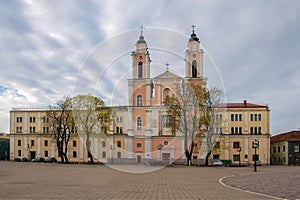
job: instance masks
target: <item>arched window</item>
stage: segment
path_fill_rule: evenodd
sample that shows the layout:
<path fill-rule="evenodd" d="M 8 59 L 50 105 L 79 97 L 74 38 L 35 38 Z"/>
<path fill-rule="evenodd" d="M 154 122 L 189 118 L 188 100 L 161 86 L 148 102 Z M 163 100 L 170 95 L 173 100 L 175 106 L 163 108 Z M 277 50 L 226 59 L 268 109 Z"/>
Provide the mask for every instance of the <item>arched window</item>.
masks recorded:
<path fill-rule="evenodd" d="M 163 101 L 166 103 L 164 104 L 168 106 L 169 104 L 170 106 L 170 102 L 171 98 L 170 100 L 171 95 L 171 92 L 169 88 L 167 88 L 163 90 Z"/>
<path fill-rule="evenodd" d="M 137 117 L 137 130 L 140 131 L 142 130 L 142 118 L 141 117 Z"/>
<path fill-rule="evenodd" d="M 138 64 L 138 78 L 142 78 L 143 76 L 143 63 L 140 61 Z"/>
<path fill-rule="evenodd" d="M 142 95 L 138 95 L 137 98 L 137 106 L 142 106 L 143 104 L 143 100 Z"/>
<path fill-rule="evenodd" d="M 193 59 L 192 66 L 192 77 L 195 78 L 197 77 L 197 62 L 194 60 Z"/>

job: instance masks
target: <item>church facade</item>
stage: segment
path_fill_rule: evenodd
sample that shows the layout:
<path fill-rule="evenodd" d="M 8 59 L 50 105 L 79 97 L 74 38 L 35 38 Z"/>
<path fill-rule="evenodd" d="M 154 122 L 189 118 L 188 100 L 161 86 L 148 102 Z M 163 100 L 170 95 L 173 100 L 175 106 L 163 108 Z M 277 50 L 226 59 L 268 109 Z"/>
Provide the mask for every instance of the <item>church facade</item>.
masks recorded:
<path fill-rule="evenodd" d="M 170 128 L 172 119 L 166 107 L 166 97 L 177 95 L 181 92 L 179 88 L 183 85 L 187 85 L 191 88 L 200 90 L 206 87 L 207 78 L 203 76 L 203 51 L 200 47 L 200 41 L 193 29 L 193 31 L 189 39 L 185 56 L 185 77 L 181 77 L 171 72 L 167 68 L 165 72 L 155 77 L 150 77 L 151 67 L 151 60 L 146 41 L 142 33 L 136 43 L 136 49 L 132 53 L 132 74 L 128 82 L 128 106 L 118 107 L 112 107 L 113 112 L 109 130 L 104 136 L 95 134 L 91 139 L 91 150 L 96 162 L 111 163 L 143 163 L 157 161 L 173 162 L 185 158 L 185 150 L 193 138 L 194 142 L 192 157 L 195 161 L 204 159 L 207 152 L 201 133 L 194 133 L 193 137 L 186 137 L 181 129 L 175 130 Z M 227 103 L 218 106 L 219 110 L 218 118 L 221 122 L 216 131 L 219 135 L 210 158 L 215 159 L 230 160 L 247 164 L 253 164 L 253 155 L 257 154 L 260 161 L 264 164 L 269 164 L 270 128 L 270 111 L 268 106 L 252 104 L 245 101 L 241 103 Z M 43 109 L 27 109 L 15 108 L 10 111 L 10 159 L 25 157 L 31 159 L 35 157 L 58 157 L 54 139 L 49 128 L 50 124 L 45 118 L 47 110 Z M 69 141 L 68 156 L 71 162 L 88 162 L 84 138 L 74 137 Z M 260 144 L 255 153 L 252 144 L 255 138 Z"/>

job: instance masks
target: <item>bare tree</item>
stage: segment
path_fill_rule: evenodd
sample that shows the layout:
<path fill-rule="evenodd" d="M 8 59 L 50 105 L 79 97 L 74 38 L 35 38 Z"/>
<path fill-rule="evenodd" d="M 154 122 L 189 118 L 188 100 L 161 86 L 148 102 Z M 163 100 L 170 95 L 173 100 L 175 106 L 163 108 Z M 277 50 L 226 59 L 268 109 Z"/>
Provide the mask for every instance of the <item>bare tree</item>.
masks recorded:
<path fill-rule="evenodd" d="M 58 155 L 60 156 L 61 160 L 62 163 L 66 162 L 67 163 L 69 162 L 67 154 L 68 154 L 68 144 L 71 137 L 75 134 L 76 134 L 74 121 L 73 119 L 71 98 L 67 97 L 64 97 L 63 99 L 59 101 L 53 106 L 49 106 L 49 110 L 47 111 L 46 116 L 48 118 L 51 125 L 51 131 L 54 138 L 55 139 L 58 151 Z"/>
<path fill-rule="evenodd" d="M 104 127 L 108 126 L 110 119 L 111 109 L 105 106 L 105 102 L 101 99 L 97 97 L 87 94 L 89 95 L 78 95 L 72 98 L 73 108 L 76 125 L 79 135 L 85 136 L 86 141 L 85 142 L 88 155 L 91 163 L 94 163 L 94 158 L 91 149 L 91 136 L 102 133 Z"/>
<path fill-rule="evenodd" d="M 167 102 L 166 106 L 168 107 L 168 111 L 167 111 L 171 118 L 170 121 L 170 127 L 172 132 L 182 131 L 184 137 L 184 145 L 186 160 L 186 165 L 192 165 L 191 160 L 194 147 L 195 134 L 199 129 L 199 116 L 200 118 L 199 106 L 201 95 L 201 88 L 199 84 L 192 84 L 186 80 L 182 80 L 182 81 L 175 90 L 175 93 L 171 97 L 169 96 L 166 97 L 165 102 Z"/>
<path fill-rule="evenodd" d="M 206 148 L 205 166 L 206 165 L 208 165 L 208 160 L 213 150 L 216 143 L 216 139 L 218 138 L 221 133 L 221 131 L 217 131 L 220 126 L 223 122 L 224 121 L 217 118 L 217 114 L 221 112 L 221 108 L 217 106 L 223 101 L 224 94 L 223 91 L 215 87 L 210 89 L 207 88 L 203 89 L 202 96 L 202 102 L 199 107 L 201 112 L 200 123 L 201 130 L 203 139 L 204 140 L 202 143 Z"/>

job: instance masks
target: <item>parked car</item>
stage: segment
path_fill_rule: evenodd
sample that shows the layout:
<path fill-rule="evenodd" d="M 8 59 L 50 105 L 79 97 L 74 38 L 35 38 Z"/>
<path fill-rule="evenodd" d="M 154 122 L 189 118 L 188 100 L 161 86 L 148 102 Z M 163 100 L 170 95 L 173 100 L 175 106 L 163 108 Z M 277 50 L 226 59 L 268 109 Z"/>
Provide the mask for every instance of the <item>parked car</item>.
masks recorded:
<path fill-rule="evenodd" d="M 57 159 L 55 157 L 49 158 L 51 157 L 47 157 L 45 160 L 46 163 L 50 163 L 57 162 Z"/>
<path fill-rule="evenodd" d="M 28 162 L 28 159 L 25 157 L 24 156 L 21 160 L 21 162 Z"/>
<path fill-rule="evenodd" d="M 213 162 L 213 166 L 223 166 L 223 162 L 220 160 L 216 160 Z"/>
<path fill-rule="evenodd" d="M 261 166 L 261 164 L 262 166 L 261 161 L 257 160 L 259 161 L 254 161 L 256 162 L 256 166 Z"/>
<path fill-rule="evenodd" d="M 21 162 L 21 159 L 19 158 L 14 158 L 14 162 Z"/>
<path fill-rule="evenodd" d="M 35 162 L 40 162 L 38 163 L 42 162 L 45 162 L 45 159 L 41 157 L 38 157 L 33 159 L 30 161 Z"/>

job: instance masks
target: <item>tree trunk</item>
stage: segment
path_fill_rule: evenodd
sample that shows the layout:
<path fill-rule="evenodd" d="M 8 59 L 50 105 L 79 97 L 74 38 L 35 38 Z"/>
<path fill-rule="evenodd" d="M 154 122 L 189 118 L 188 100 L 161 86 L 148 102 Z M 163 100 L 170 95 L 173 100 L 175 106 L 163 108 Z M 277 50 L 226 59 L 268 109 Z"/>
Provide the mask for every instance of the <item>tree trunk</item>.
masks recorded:
<path fill-rule="evenodd" d="M 190 147 L 190 151 L 187 149 L 185 152 L 186 157 L 187 161 L 186 165 L 189 166 L 193 165 L 192 164 L 192 155 L 193 151 L 194 141 L 192 141 L 192 143 Z"/>
<path fill-rule="evenodd" d="M 90 163 L 93 164 L 94 162 L 92 152 L 91 154 L 90 143 L 89 134 L 87 134 L 86 142 L 86 146 L 88 154 L 88 156 L 90 159 Z"/>
<path fill-rule="evenodd" d="M 211 151 L 209 151 L 206 156 L 205 165 L 208 166 L 208 160 L 211 154 Z"/>

